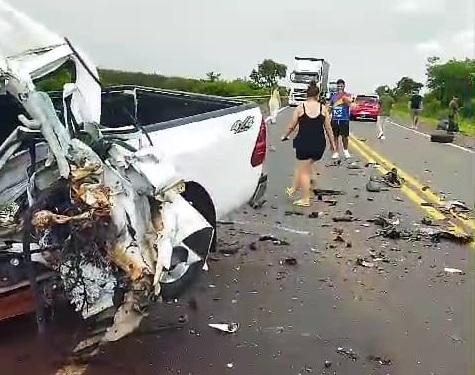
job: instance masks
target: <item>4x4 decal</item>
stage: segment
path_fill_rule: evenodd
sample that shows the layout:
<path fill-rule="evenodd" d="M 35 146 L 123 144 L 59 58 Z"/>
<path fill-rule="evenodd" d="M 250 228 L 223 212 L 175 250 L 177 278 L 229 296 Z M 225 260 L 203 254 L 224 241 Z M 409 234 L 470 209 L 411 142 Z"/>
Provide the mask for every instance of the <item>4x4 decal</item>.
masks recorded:
<path fill-rule="evenodd" d="M 234 132 L 235 134 L 243 132 L 248 130 L 253 127 L 254 121 L 254 116 L 248 116 L 243 120 L 238 120 L 231 126 L 230 130 Z"/>

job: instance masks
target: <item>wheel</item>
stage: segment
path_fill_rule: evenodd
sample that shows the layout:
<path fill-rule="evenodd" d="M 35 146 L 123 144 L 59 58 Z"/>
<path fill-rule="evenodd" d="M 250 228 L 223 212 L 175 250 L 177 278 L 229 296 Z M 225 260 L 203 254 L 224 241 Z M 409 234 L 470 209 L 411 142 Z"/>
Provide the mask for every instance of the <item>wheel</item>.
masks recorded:
<path fill-rule="evenodd" d="M 453 134 L 443 133 L 439 133 L 441 134 L 431 134 L 430 138 L 431 142 L 442 143 L 452 143 L 455 137 Z"/>
<path fill-rule="evenodd" d="M 194 263 L 190 265 L 186 263 L 188 252 L 184 247 L 177 246 L 173 250 L 171 262 L 172 266 L 161 282 L 161 294 L 164 299 L 168 300 L 177 298 L 185 292 L 188 288 L 197 278 L 201 274 L 204 263 L 204 260 Z M 217 244 L 216 225 L 216 213 L 214 205 L 211 198 L 207 192 L 202 186 L 195 182 L 187 182 L 185 185 L 185 191 L 181 194 L 213 227 L 214 232 L 211 239 L 211 244 L 209 251 L 215 252 Z M 193 234 L 184 241 L 187 246 L 194 247 L 192 243 L 199 243 L 203 241 L 208 241 L 210 232 L 205 229 Z M 202 251 L 197 250 L 198 255 L 205 260 L 209 252 L 203 249 Z"/>

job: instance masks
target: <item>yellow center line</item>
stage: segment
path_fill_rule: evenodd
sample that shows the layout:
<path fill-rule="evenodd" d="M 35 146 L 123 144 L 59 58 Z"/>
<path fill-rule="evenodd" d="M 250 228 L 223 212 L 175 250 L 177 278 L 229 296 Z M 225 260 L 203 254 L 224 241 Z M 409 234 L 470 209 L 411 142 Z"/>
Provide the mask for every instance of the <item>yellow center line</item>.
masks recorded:
<path fill-rule="evenodd" d="M 54 375 L 83 375 L 86 371 L 88 367 L 86 366 L 88 365 L 67 365 L 57 370 Z"/>
<path fill-rule="evenodd" d="M 446 215 L 445 215 L 434 207 L 426 206 L 422 204 L 427 203 L 417 192 L 412 189 L 407 185 L 403 185 L 399 190 L 421 209 L 426 212 L 429 217 L 435 220 L 442 220 L 446 219 Z M 380 163 L 377 159 L 373 157 L 361 147 L 358 143 L 353 141 L 353 137 L 350 140 L 351 147 L 354 149 L 365 158 L 367 162 L 374 163 Z M 457 233 L 465 233 L 464 229 L 454 223 L 449 221 L 450 229 Z M 375 167 L 380 173 L 384 174 L 388 173 L 390 168 L 388 168 L 380 164 Z"/>
<path fill-rule="evenodd" d="M 398 171 L 398 174 L 410 185 L 429 201 L 429 203 L 433 203 L 440 205 L 444 199 L 440 196 L 437 195 L 428 189 L 416 179 L 385 158 L 356 138 L 352 135 L 349 136 L 353 147 L 357 147 L 373 158 L 377 162 L 385 166 L 389 170 L 395 167 Z M 472 219 L 468 219 L 454 213 L 452 214 L 460 223 L 468 228 L 473 232 L 475 229 L 475 221 Z"/>

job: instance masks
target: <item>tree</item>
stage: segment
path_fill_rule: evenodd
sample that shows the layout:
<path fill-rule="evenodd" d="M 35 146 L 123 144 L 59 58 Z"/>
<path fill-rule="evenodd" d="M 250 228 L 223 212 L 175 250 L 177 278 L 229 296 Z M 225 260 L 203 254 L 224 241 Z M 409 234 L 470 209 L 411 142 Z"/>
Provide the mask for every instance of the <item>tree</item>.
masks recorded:
<path fill-rule="evenodd" d="M 423 86 L 423 84 L 416 81 L 409 77 L 403 77 L 396 83 L 395 94 L 396 96 L 400 97 L 404 96 L 409 95 L 414 91 L 419 91 Z"/>
<path fill-rule="evenodd" d="M 276 86 L 279 78 L 281 79 L 285 77 L 287 72 L 287 66 L 276 62 L 271 59 L 266 59 L 257 66 L 257 69 L 253 69 L 250 75 L 250 79 L 258 86 L 264 88 L 271 88 Z"/>
<path fill-rule="evenodd" d="M 212 71 L 211 71 L 207 73 L 206 72 L 207 80 L 211 82 L 215 82 L 219 80 L 221 76 L 221 74 L 220 73 L 216 73 Z"/>
<path fill-rule="evenodd" d="M 68 61 L 61 66 L 61 67 L 54 71 L 46 75 L 35 81 L 35 85 L 38 90 L 47 92 L 50 91 L 59 91 L 63 90 L 64 84 L 73 82 L 74 73 L 75 69 L 74 64 L 70 61 Z"/>
<path fill-rule="evenodd" d="M 394 95 L 393 90 L 387 85 L 380 85 L 382 86 L 378 86 L 375 90 L 375 93 L 379 95 L 380 96 L 386 93 L 386 89 L 390 90 L 388 91 L 389 95 Z"/>
<path fill-rule="evenodd" d="M 457 60 L 453 59 L 441 64 L 440 59 L 432 58 L 428 60 L 426 67 L 427 83 L 428 88 L 434 92 L 439 100 L 446 106 L 454 94 L 458 96 L 464 103 L 475 97 L 472 85 L 473 76 L 475 73 L 475 59 Z"/>

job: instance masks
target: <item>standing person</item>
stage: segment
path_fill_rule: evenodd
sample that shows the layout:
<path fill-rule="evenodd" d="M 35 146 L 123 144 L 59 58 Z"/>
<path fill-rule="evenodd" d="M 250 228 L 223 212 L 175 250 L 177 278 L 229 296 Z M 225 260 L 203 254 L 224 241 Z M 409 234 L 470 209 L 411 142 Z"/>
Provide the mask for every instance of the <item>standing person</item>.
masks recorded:
<path fill-rule="evenodd" d="M 419 117 L 423 107 L 423 97 L 420 95 L 418 90 L 415 90 L 408 104 L 412 120 L 412 127 L 413 129 L 417 129 L 418 125 Z"/>
<path fill-rule="evenodd" d="M 351 95 L 345 92 L 345 82 L 342 78 L 336 82 L 337 86 L 337 91 L 330 99 L 330 104 L 332 115 L 331 124 L 334 136 L 334 142 L 336 147 L 332 156 L 333 159 L 339 159 L 339 138 L 341 135 L 343 147 L 343 154 L 345 158 L 350 158 L 351 156 L 348 149 L 350 114 L 350 106 L 352 102 Z"/>
<path fill-rule="evenodd" d="M 335 150 L 334 139 L 330 121 L 330 115 L 328 107 L 319 102 L 319 95 L 320 91 L 318 87 L 315 83 L 311 83 L 307 89 L 307 99 L 295 109 L 291 120 L 285 133 L 280 140 L 284 141 L 288 140 L 290 135 L 298 128 L 297 134 L 294 140 L 294 146 L 296 155 L 297 163 L 293 179 L 293 186 L 286 189 L 286 194 L 292 198 L 298 189 L 302 194 L 301 198 L 293 202 L 294 205 L 304 207 L 310 206 L 311 192 L 311 183 L 312 167 L 314 163 L 322 158 L 326 147 L 326 141 L 325 132 L 330 142 L 332 150 Z"/>
<path fill-rule="evenodd" d="M 268 103 L 270 112 L 271 120 L 272 124 L 276 123 L 277 113 L 281 106 L 281 102 L 280 95 L 278 88 L 274 88 Z"/>
<path fill-rule="evenodd" d="M 380 104 L 379 114 L 377 119 L 378 137 L 379 139 L 383 140 L 385 139 L 384 130 L 384 124 L 388 121 L 391 114 L 391 110 L 395 102 L 395 101 L 389 92 L 389 88 L 385 87 L 383 94 L 379 97 L 379 106 Z"/>
<path fill-rule="evenodd" d="M 453 95 L 452 99 L 449 103 L 449 107 L 448 120 L 449 120 L 448 129 L 447 129 L 449 132 L 458 131 L 458 128 L 456 124 L 457 118 L 458 113 L 460 108 L 458 96 L 454 95 Z"/>

